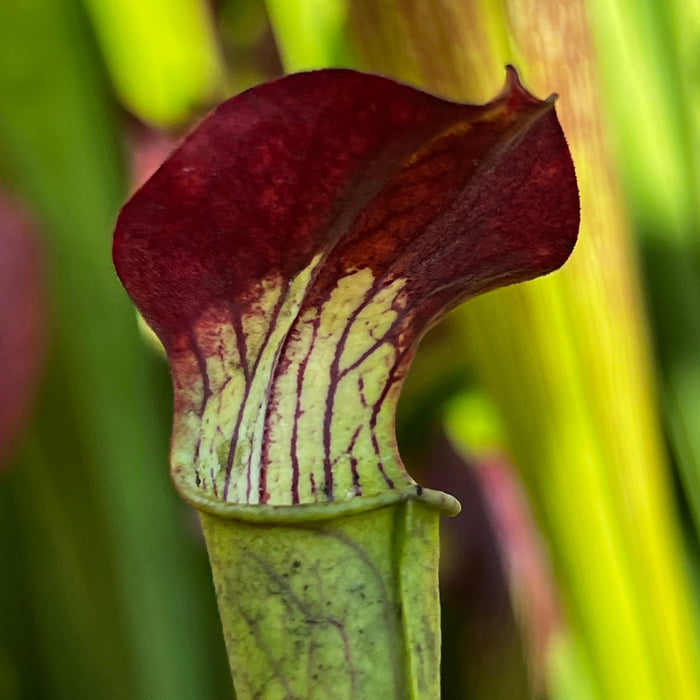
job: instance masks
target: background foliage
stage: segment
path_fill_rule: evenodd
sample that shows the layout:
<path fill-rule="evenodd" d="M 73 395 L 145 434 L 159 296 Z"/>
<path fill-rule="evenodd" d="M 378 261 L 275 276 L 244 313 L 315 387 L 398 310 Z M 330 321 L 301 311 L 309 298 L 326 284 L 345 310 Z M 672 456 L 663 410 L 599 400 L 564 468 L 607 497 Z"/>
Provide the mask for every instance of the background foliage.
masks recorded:
<path fill-rule="evenodd" d="M 170 144 L 220 99 L 286 71 L 341 64 L 385 73 L 458 100 L 487 101 L 500 90 L 505 62 L 516 63 L 527 86 L 540 96 L 559 91 L 558 109 L 574 154 L 581 184 L 583 225 L 580 246 L 565 270 L 549 279 L 471 302 L 425 339 L 402 399 L 398 434 L 409 469 L 427 485 L 453 492 L 464 504 L 464 513 L 446 524 L 443 556 L 444 698 L 698 698 L 698 534 L 700 526 L 700 347 L 699 166 L 700 4 L 693 2 L 465 0 L 267 0 L 148 0 L 5 0 L 0 6 L 0 175 L 5 199 L 11 199 L 33 219 L 42 250 L 47 328 L 44 366 L 33 414 L 0 478 L 0 698 L 225 698 L 232 693 L 206 557 L 195 516 L 175 495 L 166 470 L 171 394 L 166 363 L 141 330 L 110 264 L 112 222 L 128 193 L 166 154 Z"/>

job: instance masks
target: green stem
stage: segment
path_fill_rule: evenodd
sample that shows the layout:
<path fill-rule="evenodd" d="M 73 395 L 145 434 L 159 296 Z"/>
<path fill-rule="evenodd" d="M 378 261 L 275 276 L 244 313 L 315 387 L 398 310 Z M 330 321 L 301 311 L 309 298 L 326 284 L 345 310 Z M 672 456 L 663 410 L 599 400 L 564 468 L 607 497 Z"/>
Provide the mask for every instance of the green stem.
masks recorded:
<path fill-rule="evenodd" d="M 200 515 L 209 553 L 235 688 L 239 700 L 250 698 L 439 698 L 440 636 L 438 584 L 439 516 L 446 510 L 454 512 L 456 502 L 441 495 L 423 491 L 423 495 L 358 512 L 344 513 L 342 507 L 330 506 L 328 518 L 319 519 L 318 513 L 298 506 L 286 507 L 265 521 L 227 518 L 201 511 Z"/>

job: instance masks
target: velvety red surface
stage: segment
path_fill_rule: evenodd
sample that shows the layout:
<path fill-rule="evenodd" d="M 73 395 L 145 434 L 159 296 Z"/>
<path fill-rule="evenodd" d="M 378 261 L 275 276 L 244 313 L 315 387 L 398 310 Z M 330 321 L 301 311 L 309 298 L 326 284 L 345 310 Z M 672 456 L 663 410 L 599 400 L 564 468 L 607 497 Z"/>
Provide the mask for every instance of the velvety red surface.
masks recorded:
<path fill-rule="evenodd" d="M 114 239 L 114 258 L 117 271 L 131 297 L 168 349 L 191 329 L 204 308 L 219 305 L 244 311 L 251 302 L 250 287 L 264 277 L 291 278 L 320 251 L 327 259 L 305 298 L 304 307 L 322 304 L 345 270 L 371 266 L 379 284 L 405 276 L 415 338 L 437 316 L 460 301 L 494 287 L 525 280 L 554 270 L 564 262 L 575 244 L 579 219 L 579 201 L 572 162 L 551 101 L 540 102 L 523 89 L 511 68 L 504 93 L 484 107 L 447 102 L 386 78 L 333 69 L 293 75 L 252 89 L 225 102 L 205 119 L 126 205 L 119 218 Z"/>

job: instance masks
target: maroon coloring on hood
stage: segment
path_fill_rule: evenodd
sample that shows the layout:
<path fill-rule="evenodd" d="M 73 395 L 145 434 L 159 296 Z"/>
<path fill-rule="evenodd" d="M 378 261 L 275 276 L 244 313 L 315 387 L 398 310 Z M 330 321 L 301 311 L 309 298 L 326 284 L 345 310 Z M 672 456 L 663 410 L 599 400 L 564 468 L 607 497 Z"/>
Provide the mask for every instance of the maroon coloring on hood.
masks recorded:
<path fill-rule="evenodd" d="M 114 259 L 118 274 L 134 302 L 170 352 L 193 329 L 205 309 L 218 306 L 245 311 L 253 301 L 249 290 L 264 277 L 292 278 L 320 252 L 326 259 L 305 298 L 302 310 L 326 301 L 337 280 L 351 270 L 370 266 L 376 278 L 389 283 L 398 277 L 407 278 L 406 292 L 414 326 L 409 342 L 417 340 L 428 325 L 457 303 L 488 290 L 548 273 L 564 264 L 575 244 L 579 221 L 579 202 L 573 164 L 551 100 L 539 101 L 522 88 L 514 69 L 510 68 L 504 92 L 488 105 L 454 104 L 382 77 L 339 69 L 296 74 L 251 89 L 225 102 L 198 126 L 122 209 L 114 236 Z"/>

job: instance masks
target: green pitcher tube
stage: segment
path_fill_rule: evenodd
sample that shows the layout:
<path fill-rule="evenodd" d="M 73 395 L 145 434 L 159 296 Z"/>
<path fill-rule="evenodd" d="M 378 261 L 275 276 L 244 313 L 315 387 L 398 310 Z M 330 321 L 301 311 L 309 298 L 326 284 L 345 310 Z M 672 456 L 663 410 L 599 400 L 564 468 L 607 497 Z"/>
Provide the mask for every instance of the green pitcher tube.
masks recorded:
<path fill-rule="evenodd" d="M 309 518 L 302 507 L 289 507 L 265 520 L 222 517 L 205 512 L 199 513 L 206 540 L 237 697 L 241 700 L 249 698 L 394 698 L 439 699 L 440 625 L 438 586 L 439 516 L 457 511 L 458 503 L 452 498 L 426 491 L 421 495 L 363 511 L 334 514 L 319 520 L 318 510 Z"/>

